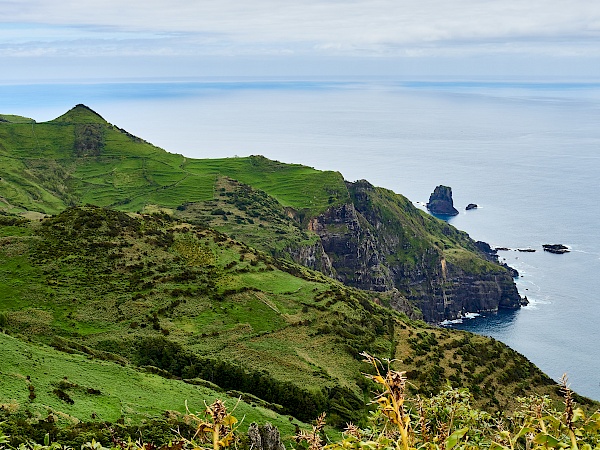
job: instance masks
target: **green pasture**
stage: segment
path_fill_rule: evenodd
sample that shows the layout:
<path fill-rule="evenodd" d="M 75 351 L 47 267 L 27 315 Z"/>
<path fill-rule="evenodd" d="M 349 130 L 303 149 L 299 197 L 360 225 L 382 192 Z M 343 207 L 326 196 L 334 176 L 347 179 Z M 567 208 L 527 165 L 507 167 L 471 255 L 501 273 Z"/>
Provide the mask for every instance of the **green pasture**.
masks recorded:
<path fill-rule="evenodd" d="M 138 424 L 143 420 L 163 417 L 166 411 L 174 411 L 183 416 L 186 412 L 186 401 L 190 411 L 204 413 L 205 403 L 210 404 L 216 399 L 223 399 L 229 408 L 237 407 L 234 414 L 238 419 L 244 419 L 240 430 L 246 430 L 251 422 L 264 423 L 268 421 L 277 426 L 288 439 L 294 432 L 294 425 L 288 418 L 265 408 L 242 401 L 238 405 L 238 399 L 203 386 L 191 385 L 179 380 L 169 379 L 137 370 L 131 367 L 89 358 L 89 356 L 59 352 L 50 347 L 30 344 L 0 333 L 0 345 L 2 349 L 2 358 L 0 362 L 0 404 L 11 406 L 13 413 L 27 413 L 41 419 L 52 413 L 62 424 L 73 424 L 81 421 L 114 422 L 123 418 L 127 424 Z M 64 392 L 74 403 L 59 398 L 58 390 Z M 36 397 L 30 398 L 30 385 Z"/>

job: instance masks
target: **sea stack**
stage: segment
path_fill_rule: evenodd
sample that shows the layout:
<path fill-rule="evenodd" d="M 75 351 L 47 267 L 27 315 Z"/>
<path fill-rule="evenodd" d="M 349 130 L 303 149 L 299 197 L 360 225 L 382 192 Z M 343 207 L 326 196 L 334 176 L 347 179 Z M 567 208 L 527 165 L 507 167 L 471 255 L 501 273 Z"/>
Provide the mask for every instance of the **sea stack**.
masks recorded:
<path fill-rule="evenodd" d="M 453 206 L 452 191 L 451 187 L 440 185 L 438 185 L 430 196 L 429 201 L 427 204 L 427 209 L 433 214 L 454 216 L 459 214 L 458 210 Z"/>

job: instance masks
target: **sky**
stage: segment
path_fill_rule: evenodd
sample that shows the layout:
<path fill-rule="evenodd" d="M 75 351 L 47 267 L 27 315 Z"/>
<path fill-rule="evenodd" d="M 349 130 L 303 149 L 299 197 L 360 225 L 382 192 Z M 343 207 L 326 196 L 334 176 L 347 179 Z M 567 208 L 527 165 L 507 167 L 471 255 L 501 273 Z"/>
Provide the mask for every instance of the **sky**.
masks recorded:
<path fill-rule="evenodd" d="M 600 75 L 600 1 L 590 0 L 226 0 L 0 0 L 0 82 L 69 80 L 90 81 L 144 78 L 213 77 L 350 77 L 365 76 L 416 79 L 460 78 L 489 79 L 599 79 Z"/>

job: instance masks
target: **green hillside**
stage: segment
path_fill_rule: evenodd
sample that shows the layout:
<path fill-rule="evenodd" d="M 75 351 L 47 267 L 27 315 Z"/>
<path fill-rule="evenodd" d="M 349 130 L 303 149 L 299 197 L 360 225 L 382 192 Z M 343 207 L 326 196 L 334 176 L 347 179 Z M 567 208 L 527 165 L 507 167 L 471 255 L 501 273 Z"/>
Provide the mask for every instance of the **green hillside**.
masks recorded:
<path fill-rule="evenodd" d="M 143 371 L 77 353 L 64 353 L 50 347 L 31 344 L 0 333 L 0 343 L 3 357 L 0 366 L 0 404 L 5 416 L 9 421 L 4 428 L 12 426 L 11 439 L 16 440 L 36 439 L 41 442 L 45 433 L 51 430 L 53 439 L 72 439 L 64 430 L 81 428 L 87 431 L 79 439 L 82 443 L 94 436 L 103 436 L 103 424 L 120 422 L 133 430 L 138 430 L 143 434 L 145 429 L 152 427 L 168 437 L 170 429 L 185 425 L 186 403 L 191 412 L 203 411 L 205 402 L 209 404 L 216 399 L 223 399 L 231 409 L 237 404 L 235 415 L 240 419 L 244 418 L 240 430 L 245 431 L 252 422 L 264 423 L 268 421 L 277 426 L 287 441 L 294 434 L 295 424 L 301 424 L 253 402 L 238 401 L 237 397 L 228 395 L 222 390 L 196 384 L 185 383 Z M 23 434 L 12 424 L 25 418 L 32 424 L 43 422 L 41 427 L 23 427 Z"/>
<path fill-rule="evenodd" d="M 521 356 L 501 344 L 483 337 L 417 324 L 381 305 L 390 302 L 389 294 L 355 290 L 299 265 L 271 257 L 211 229 L 174 221 L 167 215 L 139 216 L 96 207 L 70 208 L 56 217 L 30 222 L 5 216 L 0 231 L 0 273 L 4 329 L 11 334 L 112 361 L 155 366 L 181 378 L 204 378 L 226 389 L 244 391 L 283 406 L 282 410 L 308 421 L 324 409 L 331 411 L 331 421 L 361 420 L 365 390 L 359 353 L 366 350 L 380 357 L 396 358 L 413 376 L 416 392 L 436 393 L 448 379 L 455 386 L 470 386 L 481 403 L 494 408 L 511 406 L 514 394 L 538 390 L 552 393 L 554 383 Z"/>
<path fill-rule="evenodd" d="M 182 399 L 193 407 L 214 389 L 244 398 L 260 423 L 268 416 L 287 434 L 293 422 L 282 423 L 280 413 L 307 422 L 327 410 L 329 424 L 338 427 L 349 421 L 365 425 L 373 386 L 362 374 L 373 369 L 362 361 L 361 352 L 395 360 L 393 368 L 408 372 L 410 395 L 431 396 L 447 386 L 470 388 L 477 405 L 494 412 L 514 409 L 517 396 L 535 393 L 557 398 L 557 385 L 521 355 L 493 339 L 436 327 L 412 319 L 425 316 L 431 320 L 488 302 L 486 308 L 518 306 L 518 295 L 510 275 L 464 233 L 416 209 L 405 197 L 364 182 L 346 183 L 340 174 L 259 157 L 197 160 L 166 152 L 109 123 L 91 109 L 80 104 L 62 116 L 45 124 L 10 115 L 0 115 L 0 326 L 3 348 L 11 349 L 10 357 L 0 359 L 0 419 L 13 424 L 45 424 L 44 410 L 70 421 L 92 419 L 132 423 L 159 419 L 168 410 L 182 411 Z M 125 377 L 135 381 L 136 387 L 125 393 Z M 440 300 L 455 309 L 440 310 Z"/>
<path fill-rule="evenodd" d="M 266 191 L 286 206 L 318 212 L 340 197 L 347 196 L 343 179 L 339 173 L 318 171 L 301 165 L 283 164 L 260 157 L 201 160 L 192 160 L 179 155 L 168 153 L 110 124 L 84 105 L 78 105 L 63 116 L 46 123 L 29 122 L 13 116 L 2 116 L 7 120 L 0 123 L 0 164 L 2 168 L 0 195 L 2 209 L 13 212 L 34 211 L 53 214 L 70 205 L 88 203 L 132 211 L 143 210 L 146 205 L 158 205 L 168 208 L 174 208 L 183 203 L 209 200 L 213 198 L 217 175 L 228 176 Z"/>

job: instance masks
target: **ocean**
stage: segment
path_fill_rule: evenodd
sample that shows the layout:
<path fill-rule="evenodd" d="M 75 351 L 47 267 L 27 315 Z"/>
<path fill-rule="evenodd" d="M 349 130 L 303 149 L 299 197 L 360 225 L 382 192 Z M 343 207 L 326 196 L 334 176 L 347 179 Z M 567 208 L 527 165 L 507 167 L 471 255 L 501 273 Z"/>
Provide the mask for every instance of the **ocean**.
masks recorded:
<path fill-rule="evenodd" d="M 85 103 L 110 122 L 169 151 L 197 158 L 242 156 L 260 154 L 272 159 L 341 172 L 348 181 L 363 179 L 405 195 L 421 208 L 437 184 L 452 186 L 455 205 L 461 213 L 449 222 L 475 239 L 511 250 L 499 252 L 500 258 L 519 271 L 518 289 L 531 303 L 520 310 L 476 317 L 449 326 L 491 336 L 519 351 L 556 380 L 566 372 L 574 391 L 600 401 L 600 215 L 600 83 L 454 82 L 413 82 L 386 80 L 179 80 L 43 85 L 0 85 L 0 113 L 25 115 L 41 122 L 59 116 L 78 103 Z M 572 250 L 562 256 L 541 251 L 543 244 L 566 244 Z M 465 212 L 467 203 L 476 203 L 479 208 Z M 533 248 L 536 252 L 518 252 L 517 248 Z"/>

